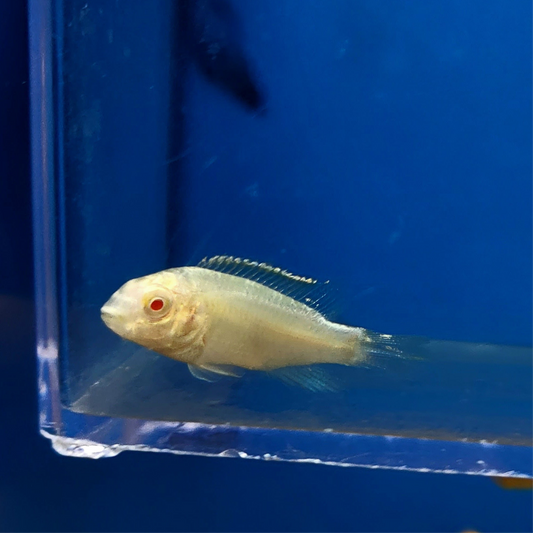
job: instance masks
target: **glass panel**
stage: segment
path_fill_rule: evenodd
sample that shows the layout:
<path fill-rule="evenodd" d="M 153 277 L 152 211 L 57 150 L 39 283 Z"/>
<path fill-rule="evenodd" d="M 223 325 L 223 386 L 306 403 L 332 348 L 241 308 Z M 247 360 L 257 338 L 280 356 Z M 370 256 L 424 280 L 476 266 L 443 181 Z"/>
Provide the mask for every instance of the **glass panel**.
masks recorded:
<path fill-rule="evenodd" d="M 531 225 L 530 37 L 519 13 L 496 1 L 490 14 L 478 3 L 451 2 L 446 9 L 424 2 L 328 0 L 301 1 L 191 0 L 53 0 L 31 3 L 32 93 L 35 236 L 42 431 L 61 453 L 97 457 L 137 449 L 514 476 L 532 475 Z M 225 254 L 246 258 L 331 283 L 320 288 L 319 307 L 334 322 L 388 334 L 357 346 L 354 364 L 325 364 L 298 348 L 311 364 L 298 369 L 282 358 L 283 373 L 237 368 L 240 377 L 202 373 L 213 381 L 197 379 L 183 362 L 150 351 L 113 333 L 102 321 L 99 309 L 124 282 L 165 269 L 197 264 L 202 258 Z M 301 332 L 318 324 L 293 314 L 266 313 L 269 302 L 246 292 L 246 310 L 219 362 L 234 363 L 242 339 L 256 338 L 268 323 L 288 324 L 288 338 L 299 346 Z M 333 363 L 347 363 L 334 354 L 339 341 L 320 334 L 314 338 Z M 288 341 L 265 336 L 282 354 L 290 352 Z M 235 304 L 224 300 L 223 324 L 237 313 Z M 295 298 L 297 281 L 285 277 L 280 284 Z M 248 356 L 264 362 L 271 352 L 258 350 Z"/>

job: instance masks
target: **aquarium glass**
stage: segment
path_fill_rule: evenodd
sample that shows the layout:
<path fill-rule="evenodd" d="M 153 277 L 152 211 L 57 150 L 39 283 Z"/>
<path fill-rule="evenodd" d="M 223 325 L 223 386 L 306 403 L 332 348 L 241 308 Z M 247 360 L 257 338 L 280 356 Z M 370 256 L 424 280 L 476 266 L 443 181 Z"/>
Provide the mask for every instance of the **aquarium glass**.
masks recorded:
<path fill-rule="evenodd" d="M 531 6 L 528 1 L 307 0 L 30 0 L 34 214 L 41 430 L 59 453 L 89 457 L 111 456 L 125 449 L 525 477 L 532 476 Z M 102 306 L 126 281 L 174 267 L 192 265 L 219 254 L 267 264 L 320 282 L 324 314 L 334 322 L 395 336 L 402 356 L 378 357 L 364 365 L 311 365 L 311 374 L 334 385 L 322 387 L 255 369 L 207 382 L 192 375 L 186 365 L 124 339 L 105 326 L 99 313 Z"/>

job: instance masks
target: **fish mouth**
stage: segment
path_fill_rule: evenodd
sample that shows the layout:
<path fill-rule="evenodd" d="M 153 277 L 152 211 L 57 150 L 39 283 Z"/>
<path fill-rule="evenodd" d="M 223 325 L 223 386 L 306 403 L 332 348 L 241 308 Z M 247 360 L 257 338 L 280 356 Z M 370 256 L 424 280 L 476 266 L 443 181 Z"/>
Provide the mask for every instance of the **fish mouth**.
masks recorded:
<path fill-rule="evenodd" d="M 111 329 L 114 330 L 114 326 L 119 318 L 120 318 L 115 309 L 109 306 L 105 305 L 100 309 L 102 321 Z"/>

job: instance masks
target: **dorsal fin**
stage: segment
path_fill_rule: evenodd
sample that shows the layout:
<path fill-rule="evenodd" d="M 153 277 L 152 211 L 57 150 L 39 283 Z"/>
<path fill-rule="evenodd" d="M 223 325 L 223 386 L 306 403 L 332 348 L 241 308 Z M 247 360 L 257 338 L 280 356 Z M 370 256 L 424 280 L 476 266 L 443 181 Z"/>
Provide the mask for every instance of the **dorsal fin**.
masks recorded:
<path fill-rule="evenodd" d="M 215 256 L 211 258 L 205 258 L 196 266 L 240 277 L 259 283 L 303 303 L 312 308 L 319 310 L 321 314 L 328 314 L 331 309 L 333 302 L 331 296 L 331 292 L 327 290 L 328 281 L 321 283 L 311 278 L 299 276 L 282 269 L 268 264 L 230 256 Z"/>
<path fill-rule="evenodd" d="M 201 260 L 197 267 L 205 268 L 243 277 L 257 281 L 258 277 L 273 275 L 293 281 L 301 282 L 310 285 L 318 283 L 316 280 L 295 275 L 287 271 L 280 268 L 274 267 L 266 263 L 260 263 L 246 259 L 230 256 L 222 256 L 218 255 L 208 259 L 207 257 Z"/>

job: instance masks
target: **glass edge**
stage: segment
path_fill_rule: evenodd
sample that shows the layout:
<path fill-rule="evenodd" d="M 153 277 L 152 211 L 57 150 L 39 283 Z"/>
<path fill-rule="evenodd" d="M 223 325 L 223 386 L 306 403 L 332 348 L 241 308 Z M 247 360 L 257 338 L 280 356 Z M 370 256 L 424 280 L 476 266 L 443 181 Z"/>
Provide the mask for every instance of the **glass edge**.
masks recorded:
<path fill-rule="evenodd" d="M 63 455 L 96 459 L 115 456 L 124 451 L 140 451 L 163 452 L 176 454 L 240 458 L 399 470 L 422 472 L 527 478 L 533 478 L 533 456 L 530 446 L 503 445 L 487 442 L 450 441 L 328 432 L 319 432 L 177 422 L 160 422 L 144 420 L 98 417 L 69 412 L 63 414 L 66 428 L 84 428 L 83 433 L 67 436 L 42 428 L 41 434 L 51 440 L 53 449 Z"/>
<path fill-rule="evenodd" d="M 58 429 L 61 424 L 61 414 L 60 393 L 58 373 L 58 317 L 57 306 L 55 200 L 54 173 L 53 112 L 53 95 L 52 78 L 53 74 L 52 41 L 52 0 L 28 0 L 30 105 L 31 158 L 34 268 L 35 318 L 36 322 L 36 346 L 38 366 L 39 414 L 41 427 L 54 428 Z"/>
<path fill-rule="evenodd" d="M 70 412 L 61 407 L 58 360 L 58 341 L 59 337 L 56 266 L 56 209 L 54 176 L 53 85 L 52 0 L 28 0 L 30 68 L 30 109 L 34 257 L 35 274 L 36 336 L 39 384 L 39 405 L 41 434 L 51 440 L 54 449 L 63 455 L 94 458 L 114 456 L 123 451 L 148 451 L 190 455 L 250 458 L 269 460 L 416 471 L 531 478 L 533 474 L 531 447 L 488 443 L 454 442 L 412 438 L 300 431 L 186 423 L 175 423 L 91 417 Z M 68 430 L 86 424 L 93 429 L 79 438 Z M 229 432 L 234 446 L 228 447 L 216 438 Z M 112 434 L 119 435 L 124 444 L 118 444 Z M 132 442 L 140 436 L 142 442 Z"/>

